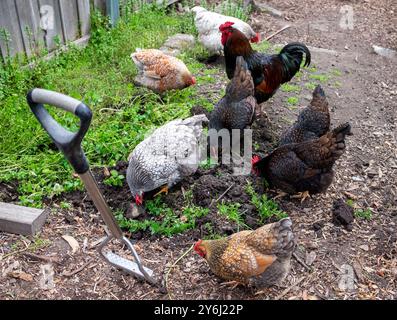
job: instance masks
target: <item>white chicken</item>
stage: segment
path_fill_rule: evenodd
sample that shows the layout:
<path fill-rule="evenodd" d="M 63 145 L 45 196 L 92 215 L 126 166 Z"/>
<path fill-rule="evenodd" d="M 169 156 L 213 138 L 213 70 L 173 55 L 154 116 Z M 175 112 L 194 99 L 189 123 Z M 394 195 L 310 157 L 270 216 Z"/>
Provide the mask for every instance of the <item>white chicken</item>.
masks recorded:
<path fill-rule="evenodd" d="M 201 140 L 203 132 L 202 122 L 208 122 L 207 117 L 203 114 L 199 114 L 183 120 L 179 119 L 170 122 L 157 129 L 147 138 L 137 145 L 128 158 L 129 162 L 126 179 L 136 203 L 136 204 L 141 205 L 143 201 L 143 196 L 145 192 L 151 191 L 163 186 L 161 192 L 168 192 L 168 188 L 179 182 L 185 177 L 195 173 L 201 160 L 200 138 Z"/>
<path fill-rule="evenodd" d="M 234 23 L 233 27 L 239 30 L 252 42 L 260 42 L 260 37 L 259 33 L 255 33 L 253 29 L 250 26 L 250 25 L 235 17 L 227 16 L 214 12 L 209 11 L 204 8 L 199 6 L 196 6 L 191 9 L 195 14 L 195 25 L 198 31 L 199 35 L 199 40 L 206 49 L 212 54 L 222 54 L 223 46 L 221 42 L 221 33 L 219 29 L 219 26 L 229 21 Z"/>
<path fill-rule="evenodd" d="M 158 93 L 162 93 L 165 91 L 173 89 L 182 89 L 195 84 L 196 81 L 182 60 L 175 57 L 167 55 L 161 51 L 156 49 L 136 49 L 136 52 L 132 53 L 131 57 L 138 69 L 138 74 L 135 80 L 136 85 L 144 86 Z"/>

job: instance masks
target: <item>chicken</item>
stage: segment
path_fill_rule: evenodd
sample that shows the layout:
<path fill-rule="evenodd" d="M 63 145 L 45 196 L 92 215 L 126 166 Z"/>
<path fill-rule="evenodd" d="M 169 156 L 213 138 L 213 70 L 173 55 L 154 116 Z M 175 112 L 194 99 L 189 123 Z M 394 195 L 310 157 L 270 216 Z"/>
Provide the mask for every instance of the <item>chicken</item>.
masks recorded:
<path fill-rule="evenodd" d="M 204 8 L 199 6 L 196 6 L 191 9 L 195 14 L 195 24 L 198 31 L 199 36 L 199 40 L 206 49 L 212 54 L 222 54 L 223 46 L 221 42 L 221 34 L 219 28 L 220 25 L 228 21 L 234 22 L 235 28 L 239 30 L 249 39 L 253 42 L 259 42 L 260 38 L 259 34 L 254 32 L 252 28 L 246 23 L 236 18 L 224 15 L 209 11 Z"/>
<path fill-rule="evenodd" d="M 289 194 L 294 194 L 301 191 L 305 197 L 309 193 L 316 193 L 325 192 L 333 180 L 333 166 L 336 160 L 344 153 L 345 145 L 345 136 L 351 134 L 351 127 L 349 122 L 341 125 L 317 139 L 312 140 L 299 143 L 286 144 L 277 148 L 269 155 L 261 159 L 255 155 L 253 159 L 253 171 L 259 175 L 264 177 L 270 186 L 278 188 Z"/>
<path fill-rule="evenodd" d="M 253 77 L 255 88 L 255 96 L 259 104 L 266 101 L 273 96 L 281 84 L 288 82 L 300 69 L 304 53 L 306 56 L 304 66 L 310 65 L 311 55 L 309 50 L 304 44 L 298 43 L 290 43 L 283 47 L 279 54 L 274 54 L 270 55 L 258 52 L 253 50 L 246 36 L 240 31 L 233 27 L 234 23 L 229 21 L 218 27 L 222 34 L 221 41 L 224 47 L 224 51 L 226 68 L 226 72 L 229 79 L 233 77 L 236 64 L 236 60 L 237 56 L 243 56 Z"/>
<path fill-rule="evenodd" d="M 295 247 L 295 241 L 290 218 L 285 218 L 275 223 L 265 225 L 255 230 L 251 231 L 246 230 L 233 234 L 228 237 L 214 240 L 199 240 L 194 246 L 194 250 L 207 261 L 212 272 L 223 279 L 231 281 L 235 281 L 241 284 L 252 284 L 257 287 L 263 287 L 280 284 L 289 272 L 291 255 Z"/>
<path fill-rule="evenodd" d="M 233 79 L 231 81 L 227 86 L 225 96 L 220 100 L 211 113 L 209 123 L 209 129 L 213 129 L 220 130 L 224 128 L 229 130 L 234 129 L 238 129 L 242 130 L 251 125 L 254 119 L 255 112 L 257 105 L 256 100 L 253 95 L 254 93 L 254 86 L 250 71 L 247 69 L 247 65 L 242 57 L 237 57 L 237 64 Z"/>
<path fill-rule="evenodd" d="M 318 84 L 313 93 L 313 97 L 310 105 L 303 109 L 300 113 L 296 122 L 282 134 L 279 144 L 279 146 L 290 143 L 298 143 L 318 138 L 330 130 L 330 117 L 327 99 L 321 86 Z"/>
<path fill-rule="evenodd" d="M 169 187 L 174 185 L 185 177 L 195 173 L 201 159 L 201 155 L 199 145 L 203 132 L 202 122 L 208 122 L 207 118 L 204 114 L 191 117 L 184 120 L 178 119 L 170 122 L 157 129 L 147 138 L 137 145 L 128 158 L 129 162 L 126 179 L 132 194 L 135 199 L 136 204 L 142 205 L 144 193 L 158 188 L 163 186 L 162 191 L 167 192 Z"/>
<path fill-rule="evenodd" d="M 175 89 L 182 89 L 193 85 L 197 82 L 184 63 L 179 59 L 175 57 L 167 55 L 161 51 L 156 49 L 144 49 L 146 50 L 137 49 L 136 52 L 131 54 L 131 57 L 138 69 L 138 74 L 134 81 L 138 85 L 146 87 L 158 93 L 162 93 L 168 90 Z"/>

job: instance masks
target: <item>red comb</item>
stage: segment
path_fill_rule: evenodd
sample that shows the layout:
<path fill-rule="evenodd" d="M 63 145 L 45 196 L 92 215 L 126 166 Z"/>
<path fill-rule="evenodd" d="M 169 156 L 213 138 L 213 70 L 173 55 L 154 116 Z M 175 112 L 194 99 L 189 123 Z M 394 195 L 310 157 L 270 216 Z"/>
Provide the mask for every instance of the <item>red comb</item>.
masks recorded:
<path fill-rule="evenodd" d="M 255 164 L 259 162 L 261 159 L 258 155 L 254 155 L 252 158 L 251 162 L 252 166 L 252 173 L 256 174 L 254 175 L 259 175 L 259 169 L 255 167 Z"/>
<path fill-rule="evenodd" d="M 202 241 L 203 240 L 200 240 L 196 242 L 194 246 L 194 250 L 197 252 L 198 251 L 200 251 L 198 247 L 201 245 Z"/>
<path fill-rule="evenodd" d="M 262 159 L 257 155 L 255 155 L 252 157 L 251 164 L 254 165 Z"/>
<path fill-rule="evenodd" d="M 225 24 L 220 25 L 219 30 L 222 32 L 229 28 L 230 27 L 235 23 L 233 22 L 228 22 L 230 21 L 223 23 Z"/>

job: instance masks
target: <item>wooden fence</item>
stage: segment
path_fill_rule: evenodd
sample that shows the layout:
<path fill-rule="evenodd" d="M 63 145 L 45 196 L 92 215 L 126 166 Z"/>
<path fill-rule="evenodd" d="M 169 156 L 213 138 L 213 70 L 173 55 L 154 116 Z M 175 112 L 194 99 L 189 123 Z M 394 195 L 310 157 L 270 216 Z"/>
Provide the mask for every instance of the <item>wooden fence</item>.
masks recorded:
<path fill-rule="evenodd" d="M 106 0 L 0 0 L 0 54 L 2 59 L 8 55 L 12 56 L 19 52 L 24 52 L 29 56 L 43 48 L 47 48 L 50 52 L 57 46 L 57 42 L 64 44 L 70 41 L 76 40 L 89 34 L 90 30 L 90 12 L 94 6 L 105 13 L 106 7 Z"/>

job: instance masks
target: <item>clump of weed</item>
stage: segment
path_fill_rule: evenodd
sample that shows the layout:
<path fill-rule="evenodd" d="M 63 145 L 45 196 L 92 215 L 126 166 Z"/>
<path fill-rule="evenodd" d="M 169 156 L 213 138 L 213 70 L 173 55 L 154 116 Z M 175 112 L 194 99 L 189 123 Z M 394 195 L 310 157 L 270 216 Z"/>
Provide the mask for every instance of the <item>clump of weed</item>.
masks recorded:
<path fill-rule="evenodd" d="M 111 170 L 110 173 L 110 177 L 109 177 L 104 180 L 104 184 L 111 186 L 118 187 L 122 187 L 125 179 L 124 175 L 118 173 L 117 170 Z"/>
<path fill-rule="evenodd" d="M 277 220 L 279 220 L 288 216 L 284 211 L 280 210 L 277 203 L 273 200 L 268 198 L 266 194 L 258 195 L 250 182 L 246 187 L 246 191 L 251 198 L 251 202 L 255 207 L 259 214 L 259 220 L 261 224 L 265 223 L 270 218 L 274 216 Z"/>
<path fill-rule="evenodd" d="M 241 214 L 238 209 L 242 206 L 238 203 L 227 203 L 223 201 L 217 205 L 218 210 L 219 214 L 220 214 L 224 216 L 229 220 L 235 222 L 237 225 L 238 229 L 242 226 L 247 227 Z"/>
<path fill-rule="evenodd" d="M 355 210 L 354 214 L 356 218 L 357 217 L 363 219 L 368 220 L 372 219 L 372 213 L 371 209 L 367 208 L 368 209 L 362 210 L 363 209 Z"/>

